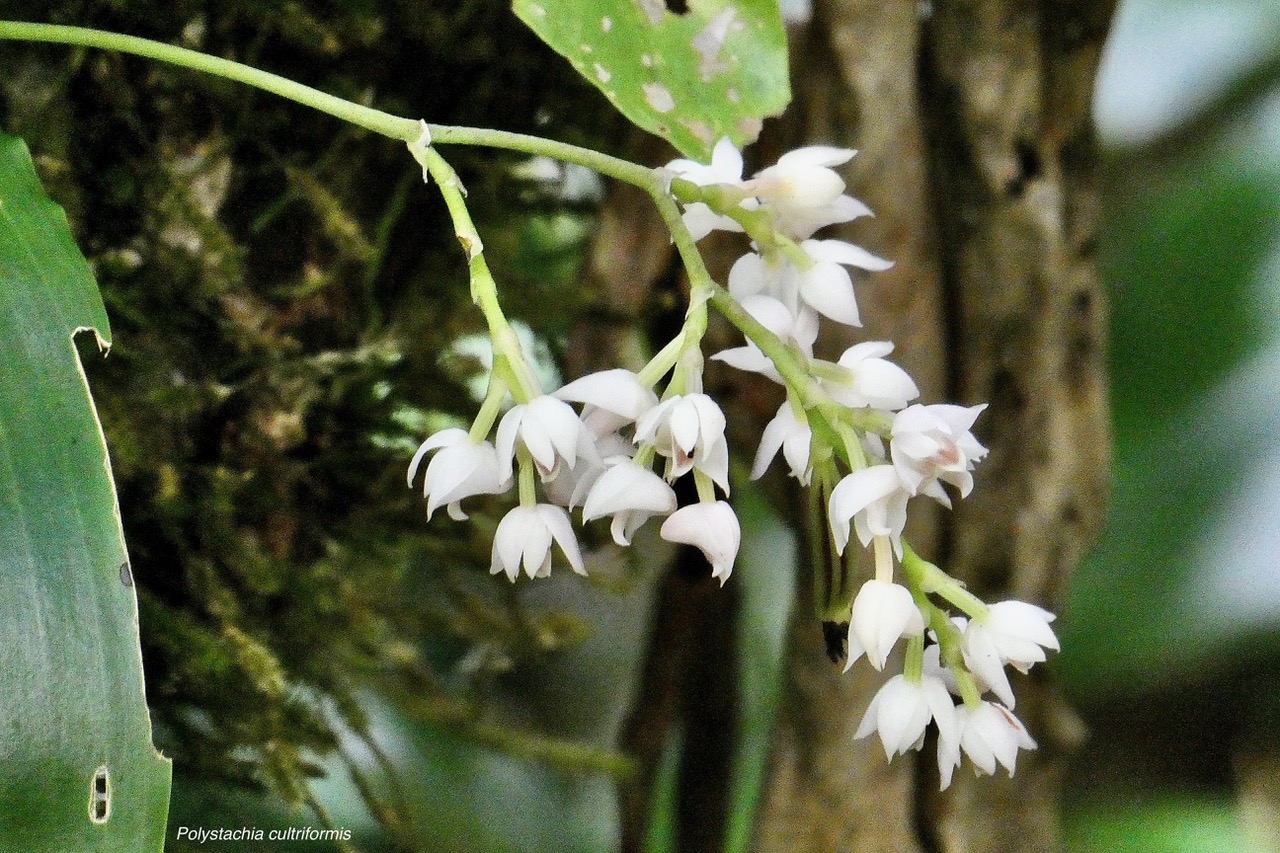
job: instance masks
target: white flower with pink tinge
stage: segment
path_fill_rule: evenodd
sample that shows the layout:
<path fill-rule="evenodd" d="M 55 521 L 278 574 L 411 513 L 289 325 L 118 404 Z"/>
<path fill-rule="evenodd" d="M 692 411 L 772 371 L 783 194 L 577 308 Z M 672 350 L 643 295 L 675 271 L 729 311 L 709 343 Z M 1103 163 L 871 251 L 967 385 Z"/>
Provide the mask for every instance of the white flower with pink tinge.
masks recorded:
<path fill-rule="evenodd" d="M 428 501 L 427 512 L 428 520 L 441 505 L 446 505 L 449 516 L 455 520 L 465 520 L 468 516 L 462 511 L 460 501 L 468 497 L 484 494 L 500 494 L 510 489 L 512 485 L 510 474 L 502 477 L 499 456 L 493 445 L 487 441 L 472 441 L 466 429 L 450 428 L 435 433 L 420 445 L 409 466 L 407 478 L 410 486 L 424 457 L 431 451 L 438 451 L 428 464 L 423 483 L 423 492 Z"/>
<path fill-rule="evenodd" d="M 893 344 L 885 341 L 867 341 L 848 348 L 840 357 L 837 364 L 843 370 L 838 377 L 824 377 L 821 381 L 824 388 L 833 399 L 852 408 L 870 408 L 893 411 L 905 408 L 920 393 L 907 371 L 883 358 L 894 350 Z"/>
<path fill-rule="evenodd" d="M 993 775 L 998 765 L 1003 766 L 1011 777 L 1015 774 L 1018 750 L 1034 750 L 1037 745 L 1020 721 L 1005 707 L 997 703 L 984 701 L 974 709 L 961 704 L 956 710 L 960 733 L 958 743 L 939 737 L 938 761 L 944 790 L 950 785 L 953 769 L 960 764 L 962 752 L 970 758 L 976 775 Z"/>
<path fill-rule="evenodd" d="M 756 293 L 741 300 L 742 307 L 754 319 L 784 342 L 791 344 L 806 357 L 812 356 L 812 348 L 818 333 L 818 315 L 805 307 L 798 315 L 794 315 L 774 297 Z M 749 339 L 744 346 L 724 350 L 712 356 L 712 360 L 718 360 L 740 370 L 758 373 L 782 384 L 782 378 L 771 360 Z"/>
<path fill-rule="evenodd" d="M 806 269 L 800 269 L 787 259 L 781 258 L 771 263 L 755 252 L 742 256 L 730 270 L 728 285 L 731 294 L 740 302 L 752 296 L 761 294 L 771 296 L 785 305 L 794 317 L 799 318 L 802 310 L 809 309 L 840 323 L 853 326 L 861 325 L 852 279 L 845 266 L 852 266 L 871 271 L 887 270 L 893 263 L 880 258 L 853 244 L 837 240 L 810 240 L 803 241 L 800 247 L 812 262 Z"/>
<path fill-rule="evenodd" d="M 1049 624 L 1056 618 L 1051 612 L 1024 601 L 1011 600 L 989 605 L 984 619 L 972 618 L 964 625 L 962 647 L 965 665 L 1000 698 L 1007 707 L 1014 708 L 1015 696 L 1004 669 L 1006 664 L 1025 674 L 1035 663 L 1046 661 L 1046 649 L 1059 650 L 1059 642 Z"/>
<path fill-rule="evenodd" d="M 973 466 L 987 454 L 987 449 L 975 439 L 970 430 L 978 415 L 986 408 L 986 404 L 968 407 L 946 404 L 923 405 L 914 404 L 898 412 L 894 418 L 890 448 L 894 467 L 911 494 L 926 494 L 949 508 L 952 502 L 940 483 L 945 482 L 955 486 L 964 498 L 973 488 Z"/>
<path fill-rule="evenodd" d="M 575 572 L 581 575 L 586 575 L 581 552 L 568 515 L 563 508 L 547 504 L 540 504 L 533 506 L 516 506 L 503 517 L 495 533 L 491 558 L 491 574 L 505 573 L 513 583 L 522 569 L 529 578 L 550 576 L 552 562 L 551 547 L 553 542 L 559 546 Z"/>
<path fill-rule="evenodd" d="M 741 153 L 727 137 L 721 139 L 714 147 L 710 164 L 703 164 L 687 159 L 675 159 L 664 167 L 667 172 L 702 187 L 717 185 L 742 186 L 743 159 Z M 682 219 L 696 242 L 714 230 L 740 232 L 743 228 L 730 217 L 716 213 L 704 203 L 698 202 L 684 205 Z M 749 199 L 747 207 L 755 207 L 754 199 Z"/>
<path fill-rule="evenodd" d="M 706 474 L 727 493 L 729 489 L 728 478 L 728 448 L 724 433 L 726 419 L 718 404 L 705 393 L 672 396 L 647 412 L 636 424 L 635 443 L 652 445 L 658 454 L 668 458 L 667 479 L 672 481 L 696 468 Z"/>
<path fill-rule="evenodd" d="M 849 221 L 872 212 L 862 202 L 844 194 L 845 182 L 832 168 L 845 164 L 857 153 L 853 150 L 820 145 L 804 147 L 783 155 L 774 166 L 763 169 L 743 185 L 775 213 L 774 223 L 778 230 L 792 239 L 803 240 L 819 229 L 831 224 Z"/>

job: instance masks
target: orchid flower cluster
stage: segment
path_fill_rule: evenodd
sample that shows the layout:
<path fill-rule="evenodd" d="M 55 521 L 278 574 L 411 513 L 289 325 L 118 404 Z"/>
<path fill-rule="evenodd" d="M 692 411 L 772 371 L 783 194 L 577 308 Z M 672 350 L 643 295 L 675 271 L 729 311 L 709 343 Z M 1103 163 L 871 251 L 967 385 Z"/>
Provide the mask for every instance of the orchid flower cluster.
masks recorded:
<path fill-rule="evenodd" d="M 479 241 L 465 214 L 455 176 L 435 159 L 428 139 L 409 148 L 440 183 L 471 261 L 473 293 L 488 319 L 495 357 L 485 398 L 471 429 L 444 429 L 423 442 L 408 468 L 409 485 L 430 453 L 422 483 L 429 518 L 442 506 L 454 519 L 465 519 L 462 500 L 516 490 L 519 502 L 498 523 L 492 548 L 491 574 L 549 576 L 556 549 L 575 573 L 587 574 L 570 513 L 577 512 L 583 524 L 608 517 L 613 541 L 626 547 L 646 520 L 661 516 L 660 537 L 701 549 L 721 585 L 730 577 L 742 535 L 731 504 L 725 413 L 702 388 L 704 334 L 709 303 L 745 333 L 746 344 L 710 356 L 738 369 L 760 374 L 784 386 L 787 398 L 763 431 L 750 476 L 758 479 L 781 451 L 791 475 L 807 488 L 816 563 L 825 574 L 818 610 L 829 638 L 838 632 L 834 658 L 847 646 L 845 672 L 863 657 L 881 672 L 899 639 L 906 639 L 902 669 L 878 690 L 857 731 L 858 738 L 878 733 L 888 758 L 922 747 L 930 722 L 937 730 L 937 758 L 944 790 L 966 754 L 977 773 L 1015 772 L 1017 753 L 1036 745 L 1012 711 L 1015 699 L 1004 667 L 1025 672 L 1058 646 L 1049 612 L 1022 601 L 985 604 L 942 570 L 918 556 L 903 538 L 909 500 L 923 496 L 950 508 L 952 490 L 963 498 L 973 489 L 973 468 L 987 453 L 970 430 L 986 405 L 919 404 L 919 390 L 908 373 L 888 359 L 893 343 L 869 340 L 847 348 L 833 363 L 813 355 L 821 321 L 861 326 L 851 269 L 874 273 L 893 264 L 847 241 L 813 238 L 824 227 L 870 215 L 835 170 L 855 156 L 851 150 L 814 145 L 794 151 L 748 179 L 743 177 L 743 156 L 727 139 L 716 145 L 710 165 L 679 158 L 658 171 L 667 222 L 691 276 L 691 302 L 681 332 L 638 372 L 616 368 L 585 376 L 549 393 L 542 388 L 490 292 Z M 732 267 L 725 290 L 709 279 L 695 243 L 715 230 L 744 233 L 751 247 Z M 854 538 L 873 553 L 874 575 L 854 589 Z M 698 500 L 680 507 L 672 485 L 691 476 Z"/>

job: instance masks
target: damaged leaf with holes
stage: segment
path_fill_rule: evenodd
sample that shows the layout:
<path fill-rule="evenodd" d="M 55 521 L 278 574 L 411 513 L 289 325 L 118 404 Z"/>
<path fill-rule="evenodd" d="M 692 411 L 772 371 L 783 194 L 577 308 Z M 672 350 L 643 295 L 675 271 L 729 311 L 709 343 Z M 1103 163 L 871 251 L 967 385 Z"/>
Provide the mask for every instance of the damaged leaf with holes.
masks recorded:
<path fill-rule="evenodd" d="M 104 306 L 86 262 L 73 243 L 63 212 L 44 196 L 25 145 L 0 134 L 0 355 L 0 721 L 0 847 L 27 852 L 162 850 L 169 798 L 170 764 L 153 749 L 143 688 L 136 605 L 105 446 L 72 339 L 75 332 L 91 330 L 104 348 L 109 332 Z"/>
<path fill-rule="evenodd" d="M 668 140 L 685 155 L 708 163 L 714 142 L 727 135 L 739 148 L 755 140 L 764 118 L 781 113 L 790 99 L 786 38 L 777 0 L 689 0 L 688 4 L 659 0 L 515 0 L 513 7 L 521 19 L 603 93 L 616 108 L 637 125 Z"/>

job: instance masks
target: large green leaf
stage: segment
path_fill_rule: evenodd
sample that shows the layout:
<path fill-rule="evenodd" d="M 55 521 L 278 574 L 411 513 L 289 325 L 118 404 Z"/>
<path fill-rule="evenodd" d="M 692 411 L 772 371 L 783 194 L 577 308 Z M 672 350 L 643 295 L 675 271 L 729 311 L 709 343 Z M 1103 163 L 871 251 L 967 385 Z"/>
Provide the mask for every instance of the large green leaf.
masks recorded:
<path fill-rule="evenodd" d="M 686 13 L 669 12 L 663 0 L 513 0 L 517 15 L 606 95 L 621 112 L 640 127 L 666 138 L 684 154 L 707 163 L 714 143 L 725 135 L 741 146 L 755 140 L 763 118 L 781 113 L 790 99 L 786 39 L 777 0 L 690 0 Z"/>
<path fill-rule="evenodd" d="M 101 343 L 109 333 L 104 307 L 90 270 L 73 243 L 63 212 L 44 196 L 22 141 L 0 135 L 0 426 L 0 849 L 26 853 L 162 849 L 171 767 L 152 747 L 142 679 L 136 604 L 105 445 L 72 340 L 75 331 L 94 329 Z"/>

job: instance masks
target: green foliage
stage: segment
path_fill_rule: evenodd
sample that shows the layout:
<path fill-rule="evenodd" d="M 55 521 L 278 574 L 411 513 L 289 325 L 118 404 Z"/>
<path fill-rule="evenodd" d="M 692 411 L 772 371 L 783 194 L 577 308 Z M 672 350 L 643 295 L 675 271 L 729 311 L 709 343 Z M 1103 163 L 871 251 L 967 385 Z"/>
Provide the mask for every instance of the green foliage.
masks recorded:
<path fill-rule="evenodd" d="M 105 445 L 71 339 L 76 330 L 92 329 L 102 342 L 109 336 L 107 317 L 91 272 L 73 242 L 63 213 L 44 197 L 25 146 L 15 138 L 0 135 L 0 340 L 5 342 L 4 370 L 0 370 L 0 671 L 5 675 L 0 701 L 0 838 L 10 850 L 39 851 L 161 849 L 168 805 L 170 764 L 154 751 L 144 698 L 132 574 L 124 545 Z"/>
<path fill-rule="evenodd" d="M 707 163 L 714 143 L 726 135 L 740 147 L 755 140 L 763 118 L 781 113 L 790 99 L 785 33 L 777 0 L 691 0 L 685 13 L 670 12 L 662 0 L 515 0 L 513 6 L 519 17 L 601 91 L 626 116 L 642 128 L 665 138 L 686 155 Z"/>
<path fill-rule="evenodd" d="M 1249 848 L 1230 803 L 1184 797 L 1176 798 L 1166 797 L 1145 803 L 1109 800 L 1092 804 L 1076 813 L 1066 824 L 1065 831 L 1068 849 L 1077 853 L 1235 853 Z"/>

